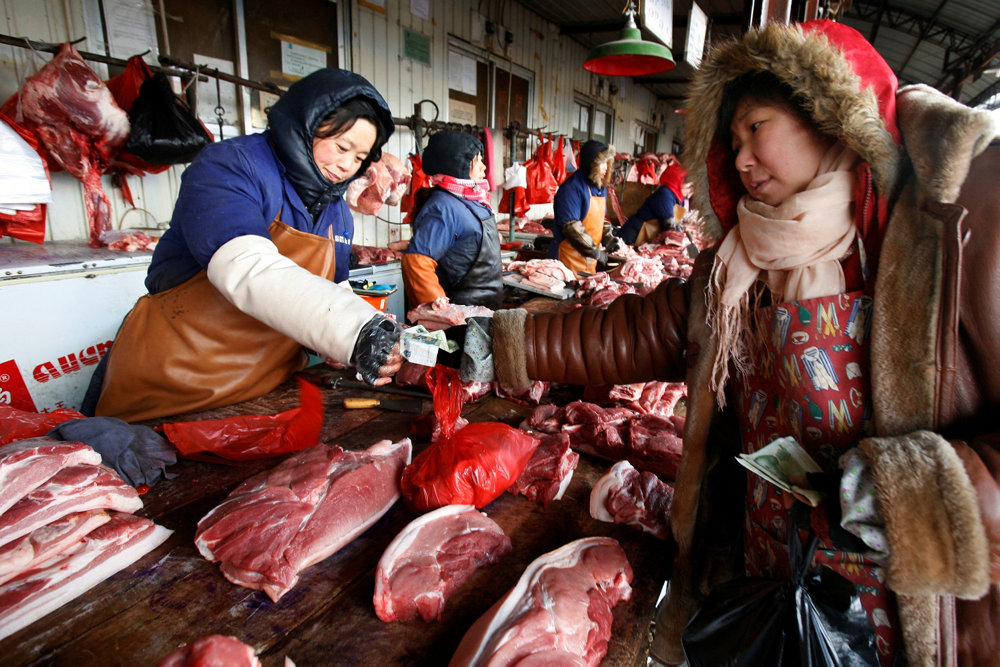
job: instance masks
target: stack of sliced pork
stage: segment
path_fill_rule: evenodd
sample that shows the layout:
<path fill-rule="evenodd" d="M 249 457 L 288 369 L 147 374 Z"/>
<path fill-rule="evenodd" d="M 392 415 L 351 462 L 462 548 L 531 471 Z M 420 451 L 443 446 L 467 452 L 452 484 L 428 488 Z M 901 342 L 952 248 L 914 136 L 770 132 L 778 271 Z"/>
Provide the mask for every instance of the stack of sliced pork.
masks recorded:
<path fill-rule="evenodd" d="M 142 505 L 136 490 L 127 484 L 111 469 L 102 465 L 100 455 L 86 444 L 33 437 L 0 446 L 0 639 L 19 630 L 85 592 L 108 577 L 130 565 L 163 542 L 172 532 L 134 514 Z"/>

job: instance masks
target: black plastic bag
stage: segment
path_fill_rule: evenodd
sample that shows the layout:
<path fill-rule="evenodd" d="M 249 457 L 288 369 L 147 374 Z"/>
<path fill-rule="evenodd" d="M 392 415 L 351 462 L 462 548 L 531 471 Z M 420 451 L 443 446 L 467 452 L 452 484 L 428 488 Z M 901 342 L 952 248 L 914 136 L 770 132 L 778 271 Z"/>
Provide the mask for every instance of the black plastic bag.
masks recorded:
<path fill-rule="evenodd" d="M 791 577 L 786 581 L 746 577 L 733 580 L 714 587 L 683 632 L 682 643 L 690 667 L 736 665 L 866 666 L 878 664 L 874 631 L 852 583 L 826 566 L 810 567 L 817 544 L 816 536 L 812 535 L 804 549 L 797 530 L 793 525 L 789 531 L 789 554 Z"/>
<path fill-rule="evenodd" d="M 173 93 L 166 75 L 162 72 L 158 72 L 143 82 L 138 96 L 134 102 L 129 114 L 131 133 L 125 145 L 125 150 L 152 164 L 165 165 L 191 162 L 202 148 L 213 141 L 213 137 L 204 126 L 191 112 L 187 104 Z"/>

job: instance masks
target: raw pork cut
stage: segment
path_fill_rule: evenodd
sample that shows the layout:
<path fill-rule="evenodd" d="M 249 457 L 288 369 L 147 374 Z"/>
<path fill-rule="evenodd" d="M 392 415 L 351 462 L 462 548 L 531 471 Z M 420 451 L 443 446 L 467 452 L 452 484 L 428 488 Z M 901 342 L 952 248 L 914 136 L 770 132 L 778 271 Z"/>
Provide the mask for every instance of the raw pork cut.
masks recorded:
<path fill-rule="evenodd" d="M 70 43 L 64 43 L 56 56 L 37 73 L 26 80 L 20 95 L 20 108 L 25 118 L 35 124 L 34 129 L 50 154 L 71 174 L 82 182 L 84 187 L 84 201 L 90 225 L 90 246 L 101 247 L 100 234 L 111 228 L 111 205 L 101 183 L 101 174 L 131 132 L 128 115 L 115 103 L 110 91 Z"/>
<path fill-rule="evenodd" d="M 0 586 L 0 640 L 30 624 L 82 594 L 97 584 L 130 565 L 165 541 L 172 532 L 146 519 L 130 514 L 114 513 L 109 522 L 96 528 L 71 548 Z"/>
<path fill-rule="evenodd" d="M 480 567 L 497 562 L 511 550 L 511 540 L 496 523 L 471 505 L 448 505 L 421 516 L 406 526 L 388 546 L 378 563 L 373 601 L 377 616 L 385 622 L 414 620 L 419 616 L 423 621 L 440 620 L 448 598 L 466 582 Z"/>
<path fill-rule="evenodd" d="M 596 520 L 614 523 L 625 524 L 665 540 L 670 537 L 670 513 L 674 492 L 673 488 L 651 473 L 638 471 L 627 461 L 620 461 L 610 468 L 593 486 L 590 498 L 590 515 Z"/>
<path fill-rule="evenodd" d="M 110 520 L 109 513 L 99 510 L 91 510 L 67 515 L 47 525 L 37 528 L 29 534 L 8 543 L 0 548 L 0 585 L 66 549 L 94 529 Z"/>
<path fill-rule="evenodd" d="M 493 317 L 493 310 L 482 306 L 475 306 L 452 304 L 447 297 L 438 297 L 434 301 L 422 304 L 410 310 L 407 314 L 408 321 L 425 326 L 430 331 L 434 331 L 448 328 L 454 326 L 465 324 L 466 319 L 470 317 Z"/>
<path fill-rule="evenodd" d="M 127 484 L 111 469 L 101 465 L 81 465 L 64 468 L 25 496 L 0 516 L 0 545 L 6 544 L 71 513 L 97 509 L 108 509 L 123 512 L 134 512 L 143 506 L 135 489 Z"/>
<path fill-rule="evenodd" d="M 507 491 L 515 495 L 523 495 L 528 499 L 546 505 L 553 500 L 561 499 L 572 478 L 579 460 L 579 454 L 571 449 L 569 436 L 560 432 L 559 434 L 547 434 L 541 438 L 539 445 L 519 477 Z"/>
<path fill-rule="evenodd" d="M 631 597 L 632 569 L 623 550 L 616 540 L 606 537 L 590 537 L 574 541 L 538 558 L 529 565 L 515 586 L 469 628 L 449 664 L 454 667 L 480 665 L 598 665 L 606 653 L 613 619 L 612 610 L 617 603 Z"/>
<path fill-rule="evenodd" d="M 252 648 L 234 637 L 216 634 L 201 638 L 175 652 L 159 663 L 157 667 L 260 667 L 261 663 Z"/>
<path fill-rule="evenodd" d="M 411 456 L 411 441 L 405 439 L 395 444 L 387 440 L 381 441 L 362 451 L 344 451 L 339 446 L 318 445 L 293 455 L 273 469 L 251 477 L 230 493 L 227 499 L 200 520 L 195 538 L 196 546 L 207 560 L 221 562 L 222 575 L 235 584 L 264 592 L 275 602 L 296 584 L 299 572 L 330 556 L 374 524 L 400 498 L 399 479 Z"/>
<path fill-rule="evenodd" d="M 45 482 L 62 468 L 85 464 L 96 465 L 101 463 L 101 456 L 94 449 L 80 442 L 67 442 L 41 437 L 16 441 L 0 447 L 0 515 L 33 490 Z"/>

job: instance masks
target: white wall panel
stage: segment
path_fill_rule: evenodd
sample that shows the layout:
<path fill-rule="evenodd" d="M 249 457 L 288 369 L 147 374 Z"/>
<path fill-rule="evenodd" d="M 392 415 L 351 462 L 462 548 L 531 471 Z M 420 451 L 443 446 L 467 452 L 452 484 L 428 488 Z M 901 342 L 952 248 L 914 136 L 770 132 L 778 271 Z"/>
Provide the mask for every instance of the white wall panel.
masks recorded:
<path fill-rule="evenodd" d="M 519 3 L 493 0 L 430 0 L 430 17 L 427 21 L 410 13 L 410 0 L 386 0 L 385 14 L 357 5 L 356 0 L 340 0 L 351 5 L 341 7 L 340 16 L 351 24 L 342 32 L 350 37 L 350 55 L 354 70 L 367 78 L 382 92 L 397 119 L 411 116 L 418 101 L 429 98 L 439 106 L 441 120 L 447 120 L 447 60 L 449 35 L 501 63 L 509 57 L 515 65 L 533 72 L 534 87 L 529 112 L 529 126 L 557 134 L 571 132 L 574 95 L 580 92 L 614 108 L 613 141 L 620 150 L 631 151 L 631 129 L 636 119 L 660 128 L 659 150 L 669 150 L 673 134 L 680 131 L 669 104 L 657 102 L 650 92 L 622 78 L 607 79 L 599 95 L 596 76 L 582 69 L 586 50 Z M 5 15 L 0 23 L 5 33 L 53 43 L 86 36 L 81 8 L 91 0 L 0 0 Z M 178 191 L 182 165 L 157 175 L 128 179 L 138 211 L 131 211 L 107 177 L 102 181 L 112 203 L 113 226 L 148 227 L 168 221 Z M 81 185 L 64 173 L 53 175 L 55 203 L 50 207 L 47 237 L 53 240 L 86 239 L 88 235 Z M 397 207 L 384 207 L 377 216 L 357 216 L 356 243 L 378 246 L 409 235 L 409 229 L 398 224 L 402 217 Z M 41 60 L 24 49 L 0 45 L 0 102 L 18 90 L 21 78 L 38 70 Z M 403 28 L 428 36 L 431 42 L 431 65 L 412 61 L 403 54 Z M 405 127 L 399 127 L 384 149 L 405 161 L 415 147 L 413 134 Z M 513 43 L 506 49 L 485 34 L 484 21 L 487 17 L 513 33 Z M 433 106 L 424 104 L 421 111 L 425 118 L 431 118 Z M 620 92 L 612 97 L 608 90 L 610 83 L 616 83 Z M 103 66 L 93 64 L 95 71 L 106 77 Z M 653 122 L 653 114 L 667 118 L 665 122 Z"/>

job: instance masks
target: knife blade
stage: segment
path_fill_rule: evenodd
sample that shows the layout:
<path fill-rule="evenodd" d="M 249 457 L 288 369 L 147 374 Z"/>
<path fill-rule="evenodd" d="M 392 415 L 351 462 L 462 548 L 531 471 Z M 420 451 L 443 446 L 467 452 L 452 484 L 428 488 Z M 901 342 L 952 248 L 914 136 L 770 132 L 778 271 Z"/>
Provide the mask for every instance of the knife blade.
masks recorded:
<path fill-rule="evenodd" d="M 429 392 L 423 391 L 403 389 L 388 385 L 376 386 L 357 381 L 346 380 L 340 377 L 326 376 L 318 373 L 303 371 L 296 375 L 322 388 L 331 389 L 341 388 L 377 392 L 420 398 L 432 399 Z"/>
<path fill-rule="evenodd" d="M 418 399 L 386 399 L 354 397 L 343 399 L 343 406 L 348 409 L 356 409 L 379 408 L 401 412 L 418 414 L 422 414 L 424 410 L 423 405 L 423 401 Z"/>

